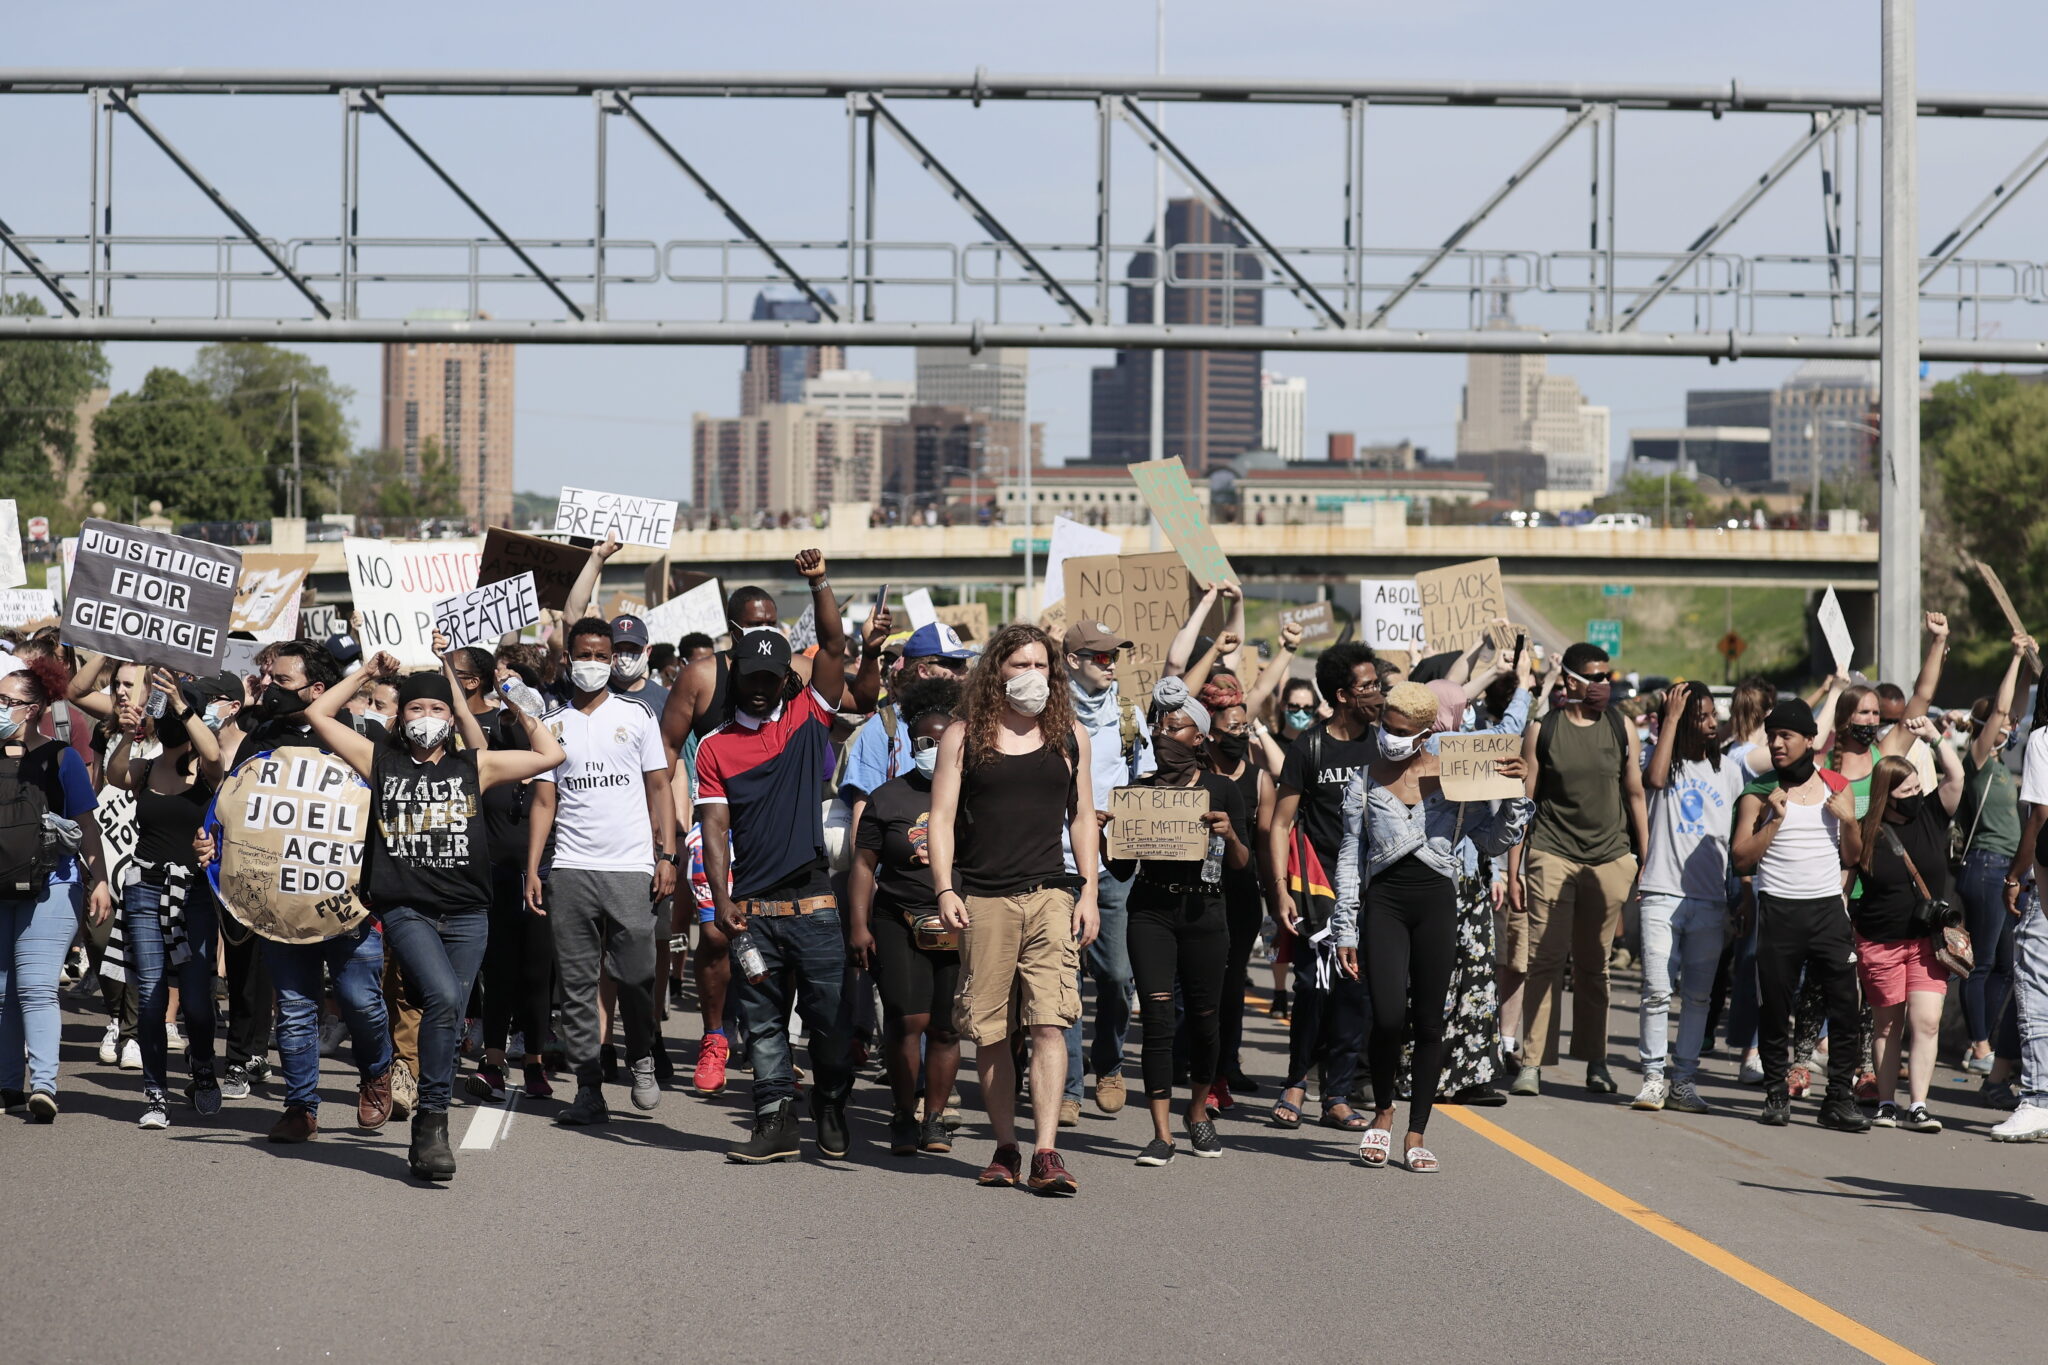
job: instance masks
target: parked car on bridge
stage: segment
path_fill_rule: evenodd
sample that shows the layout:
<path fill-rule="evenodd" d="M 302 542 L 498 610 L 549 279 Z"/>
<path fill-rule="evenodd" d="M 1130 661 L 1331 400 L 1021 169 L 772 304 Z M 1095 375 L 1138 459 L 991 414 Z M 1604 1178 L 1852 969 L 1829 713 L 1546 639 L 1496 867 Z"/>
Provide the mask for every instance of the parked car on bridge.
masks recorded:
<path fill-rule="evenodd" d="M 1651 528 L 1651 520 L 1647 515 L 1636 513 L 1602 513 L 1580 527 L 1581 531 L 1606 532 L 1637 532 Z"/>

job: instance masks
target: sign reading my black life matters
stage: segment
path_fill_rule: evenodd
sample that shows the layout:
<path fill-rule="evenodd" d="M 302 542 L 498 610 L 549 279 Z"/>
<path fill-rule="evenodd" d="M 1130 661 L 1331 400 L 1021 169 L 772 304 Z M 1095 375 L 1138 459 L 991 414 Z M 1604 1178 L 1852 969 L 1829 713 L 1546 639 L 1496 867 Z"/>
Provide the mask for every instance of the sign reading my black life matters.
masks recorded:
<path fill-rule="evenodd" d="M 1210 809 L 1209 794 L 1204 786 L 1187 787 L 1132 786 L 1112 789 L 1109 858 L 1163 861 L 1199 861 L 1206 856 L 1210 836 L 1202 818 Z"/>
<path fill-rule="evenodd" d="M 69 585 L 61 631 L 65 643 L 131 662 L 161 665 L 182 673 L 201 674 L 219 672 L 241 575 L 241 554 L 228 548 L 159 531 L 94 519 L 84 522 Z"/>

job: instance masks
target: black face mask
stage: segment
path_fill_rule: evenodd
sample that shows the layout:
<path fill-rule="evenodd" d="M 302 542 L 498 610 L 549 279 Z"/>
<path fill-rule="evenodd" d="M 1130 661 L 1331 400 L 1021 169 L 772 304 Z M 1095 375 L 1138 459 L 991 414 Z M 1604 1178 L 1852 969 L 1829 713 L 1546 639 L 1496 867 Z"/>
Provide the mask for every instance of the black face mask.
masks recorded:
<path fill-rule="evenodd" d="M 1868 747 L 1877 743 L 1880 737 L 1881 726 L 1877 724 L 1853 724 L 1847 727 L 1847 735 L 1861 746 Z"/>
<path fill-rule="evenodd" d="M 1808 752 L 1788 766 L 1776 767 L 1774 771 L 1782 788 L 1787 790 L 1801 786 L 1811 779 L 1815 772 L 1815 763 L 1812 753 Z"/>
<path fill-rule="evenodd" d="M 1226 762 L 1235 765 L 1244 759 L 1248 751 L 1250 736 L 1249 732 L 1240 732 L 1236 733 L 1220 731 L 1211 736 L 1211 744 L 1218 756 Z"/>
<path fill-rule="evenodd" d="M 308 707 L 309 701 L 303 695 L 303 689 L 296 691 L 272 682 L 266 688 L 256 708 L 262 720 L 278 720 L 297 715 Z"/>
<path fill-rule="evenodd" d="M 1153 738 L 1153 748 L 1159 776 L 1173 783 L 1184 783 L 1202 767 L 1200 752 L 1194 747 L 1175 739 L 1156 734 Z"/>
<path fill-rule="evenodd" d="M 1891 807 L 1896 810 L 1909 822 L 1917 819 L 1921 812 L 1925 799 L 1924 793 L 1908 797 L 1894 796 L 1890 799 Z"/>

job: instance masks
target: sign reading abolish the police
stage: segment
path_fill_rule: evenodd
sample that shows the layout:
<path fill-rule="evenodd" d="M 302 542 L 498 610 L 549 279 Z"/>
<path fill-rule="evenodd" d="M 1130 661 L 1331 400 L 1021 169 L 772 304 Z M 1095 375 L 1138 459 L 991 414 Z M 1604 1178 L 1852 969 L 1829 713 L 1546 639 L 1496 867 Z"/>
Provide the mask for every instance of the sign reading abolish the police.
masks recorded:
<path fill-rule="evenodd" d="M 453 648 L 495 645 L 499 637 L 539 622 L 541 610 L 532 573 L 524 572 L 515 577 L 480 586 L 468 592 L 449 597 L 436 604 L 434 628 L 446 636 Z"/>
<path fill-rule="evenodd" d="M 355 894 L 364 854 L 364 836 L 370 816 L 370 791 L 359 775 L 339 759 L 310 747 L 286 747 L 247 760 L 221 787 L 210 819 L 220 856 L 208 871 L 220 900 L 241 923 L 270 940 L 286 943 L 317 943 L 358 927 L 369 914 Z"/>
<path fill-rule="evenodd" d="M 1203 786 L 1184 788 L 1141 786 L 1115 788 L 1110 795 L 1109 858 L 1166 861 L 1198 861 L 1205 857 L 1210 837 L 1202 818 L 1210 809 L 1209 794 Z"/>
<path fill-rule="evenodd" d="M 644 545 L 666 550 L 670 545 L 678 504 L 672 500 L 643 498 L 564 486 L 561 491 L 554 530 L 556 534 L 587 537 L 599 541 L 614 537 L 624 544 Z"/>
<path fill-rule="evenodd" d="M 162 532 L 97 520 L 87 520 L 81 530 L 62 623 L 64 642 L 130 662 L 163 665 L 181 673 L 202 674 L 219 671 L 241 572 L 241 555 L 231 549 Z"/>

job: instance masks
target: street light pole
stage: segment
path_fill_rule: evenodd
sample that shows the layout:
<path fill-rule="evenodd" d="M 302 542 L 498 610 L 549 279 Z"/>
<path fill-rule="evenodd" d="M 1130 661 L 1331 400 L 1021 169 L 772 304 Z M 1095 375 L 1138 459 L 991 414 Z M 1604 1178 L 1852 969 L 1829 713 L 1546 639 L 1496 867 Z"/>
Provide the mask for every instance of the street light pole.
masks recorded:
<path fill-rule="evenodd" d="M 1918 369 L 1917 165 L 1914 0 L 1885 0 L 1882 27 L 1882 279 L 1880 350 L 1880 535 L 1878 651 L 1879 677 L 1899 683 L 1915 675 L 1921 625 L 1920 468 Z"/>

